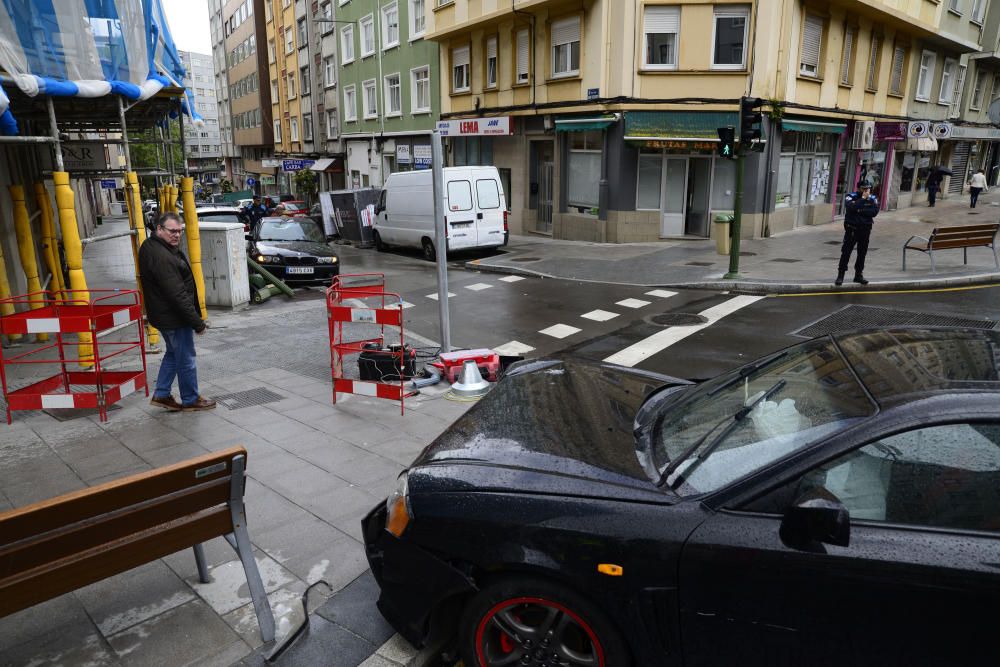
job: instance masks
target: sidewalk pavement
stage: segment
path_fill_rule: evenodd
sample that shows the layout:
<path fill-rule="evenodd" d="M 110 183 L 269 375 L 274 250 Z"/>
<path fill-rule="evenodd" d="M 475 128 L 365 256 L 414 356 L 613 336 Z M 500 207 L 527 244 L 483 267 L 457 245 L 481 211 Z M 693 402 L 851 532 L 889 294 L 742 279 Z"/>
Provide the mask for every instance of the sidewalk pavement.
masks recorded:
<path fill-rule="evenodd" d="M 849 282 L 853 276 L 853 259 L 843 287 L 834 287 L 844 227 L 840 222 L 804 227 L 769 238 L 742 241 L 738 280 L 723 280 L 729 268 L 729 257 L 717 254 L 714 240 L 700 239 L 624 244 L 607 244 L 554 240 L 541 235 L 512 237 L 506 253 L 465 263 L 474 270 L 643 286 L 681 287 L 750 292 L 792 292 L 906 289 L 992 283 L 1000 280 L 1000 271 L 989 248 L 968 249 L 968 265 L 963 265 L 963 253 L 959 249 L 936 251 L 937 273 L 932 273 L 929 257 L 924 253 L 908 251 L 906 272 L 902 270 L 903 246 L 911 236 L 928 236 L 935 227 L 966 225 L 1000 221 L 1000 194 L 991 193 L 980 197 L 978 208 L 970 210 L 966 196 L 939 201 L 935 208 L 920 206 L 878 214 L 872 234 L 865 271 L 869 283 L 866 287 Z"/>

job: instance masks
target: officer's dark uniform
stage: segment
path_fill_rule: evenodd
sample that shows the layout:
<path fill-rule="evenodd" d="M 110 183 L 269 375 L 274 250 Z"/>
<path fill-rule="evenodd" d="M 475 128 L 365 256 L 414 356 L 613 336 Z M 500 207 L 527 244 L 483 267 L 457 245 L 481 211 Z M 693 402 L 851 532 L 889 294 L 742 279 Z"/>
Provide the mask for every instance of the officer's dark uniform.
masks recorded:
<path fill-rule="evenodd" d="M 861 191 L 872 186 L 863 180 L 859 185 L 859 190 L 846 195 L 846 211 L 844 223 L 845 231 L 838 271 L 838 275 L 835 284 L 840 285 L 848 268 L 850 256 L 856 244 L 857 254 L 855 264 L 855 275 L 854 282 L 864 284 L 868 283 L 863 274 L 868 246 L 874 218 L 878 213 L 879 209 L 878 198 L 872 193 L 867 199 L 863 198 Z"/>

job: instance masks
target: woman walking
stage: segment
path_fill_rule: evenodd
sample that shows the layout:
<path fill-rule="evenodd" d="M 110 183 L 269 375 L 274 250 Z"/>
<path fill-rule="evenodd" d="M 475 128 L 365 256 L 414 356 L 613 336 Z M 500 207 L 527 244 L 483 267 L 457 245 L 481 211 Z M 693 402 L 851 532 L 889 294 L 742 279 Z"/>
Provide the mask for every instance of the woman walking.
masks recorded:
<path fill-rule="evenodd" d="M 977 201 L 980 194 L 988 189 L 983 169 L 979 169 L 971 178 L 969 182 L 970 194 L 970 208 L 976 208 Z"/>

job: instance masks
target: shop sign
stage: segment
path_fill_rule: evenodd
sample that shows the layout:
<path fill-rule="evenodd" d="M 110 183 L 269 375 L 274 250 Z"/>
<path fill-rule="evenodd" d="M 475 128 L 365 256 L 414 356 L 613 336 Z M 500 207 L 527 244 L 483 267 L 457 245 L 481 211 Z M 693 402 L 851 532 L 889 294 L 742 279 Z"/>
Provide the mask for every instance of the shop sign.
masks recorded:
<path fill-rule="evenodd" d="M 875 122 L 875 142 L 892 141 L 901 141 L 906 139 L 907 135 L 907 122 Z"/>
<path fill-rule="evenodd" d="M 283 172 L 294 172 L 310 168 L 315 162 L 315 160 L 301 159 L 285 159 L 281 161 L 281 167 Z"/>
<path fill-rule="evenodd" d="M 100 184 L 102 189 L 117 189 L 116 179 L 101 179 Z"/>
<path fill-rule="evenodd" d="M 67 143 L 62 143 L 61 147 L 63 152 L 64 170 L 68 172 L 81 171 L 108 171 L 108 166 L 106 155 L 106 146 L 101 144 Z"/>
<path fill-rule="evenodd" d="M 411 162 L 410 145 L 396 145 L 396 160 L 397 164 L 410 164 Z"/>
<path fill-rule="evenodd" d="M 510 117 L 497 117 L 495 118 L 486 118 L 438 121 L 437 128 L 442 137 L 457 136 L 481 136 L 508 135 L 512 134 L 512 125 Z"/>
<path fill-rule="evenodd" d="M 648 111 L 625 112 L 625 139 L 647 139 L 660 141 L 685 140 L 686 145 L 692 140 L 713 140 L 718 138 L 717 127 L 737 126 L 738 114 L 730 112 L 649 111 Z"/>
<path fill-rule="evenodd" d="M 262 168 L 277 168 L 281 166 L 281 161 L 277 159 L 270 159 L 266 158 L 261 160 Z"/>
<path fill-rule="evenodd" d="M 1000 129 L 996 128 L 974 127 L 953 126 L 951 136 L 951 138 L 966 139 L 1000 139 Z"/>
<path fill-rule="evenodd" d="M 714 152 L 718 146 L 717 142 L 702 141 L 662 140 L 651 140 L 642 142 L 643 147 L 651 149 L 665 150 L 677 152 L 694 152 L 703 151 Z"/>
<path fill-rule="evenodd" d="M 432 150 L 430 145 L 413 145 L 413 163 L 415 169 L 429 169 L 432 165 Z"/>
<path fill-rule="evenodd" d="M 266 174 L 260 176 L 260 185 L 275 185 L 275 179 L 274 175 Z"/>

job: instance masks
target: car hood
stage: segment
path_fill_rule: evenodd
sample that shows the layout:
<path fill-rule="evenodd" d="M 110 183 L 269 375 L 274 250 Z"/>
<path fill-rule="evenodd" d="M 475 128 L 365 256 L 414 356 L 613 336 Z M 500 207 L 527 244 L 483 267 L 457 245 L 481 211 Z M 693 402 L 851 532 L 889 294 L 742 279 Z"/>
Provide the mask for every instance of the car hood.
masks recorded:
<path fill-rule="evenodd" d="M 506 487 L 519 480 L 534 487 L 539 482 L 522 473 L 538 472 L 549 478 L 544 484 L 561 484 L 548 476 L 556 476 L 562 483 L 577 486 L 583 481 L 651 489 L 652 483 L 641 462 L 646 452 L 637 451 L 634 430 L 635 416 L 647 395 L 663 386 L 692 384 L 686 380 L 600 363 L 550 359 L 519 363 L 483 399 L 426 448 L 411 466 L 411 470 L 436 466 L 475 466 L 476 487 L 490 477 Z"/>
<path fill-rule="evenodd" d="M 308 241 L 270 241 L 263 240 L 255 242 L 256 247 L 258 251 L 266 253 L 269 250 L 273 250 L 274 254 L 285 255 L 305 255 L 322 257 L 335 256 L 335 251 L 329 246 L 323 243 Z"/>

